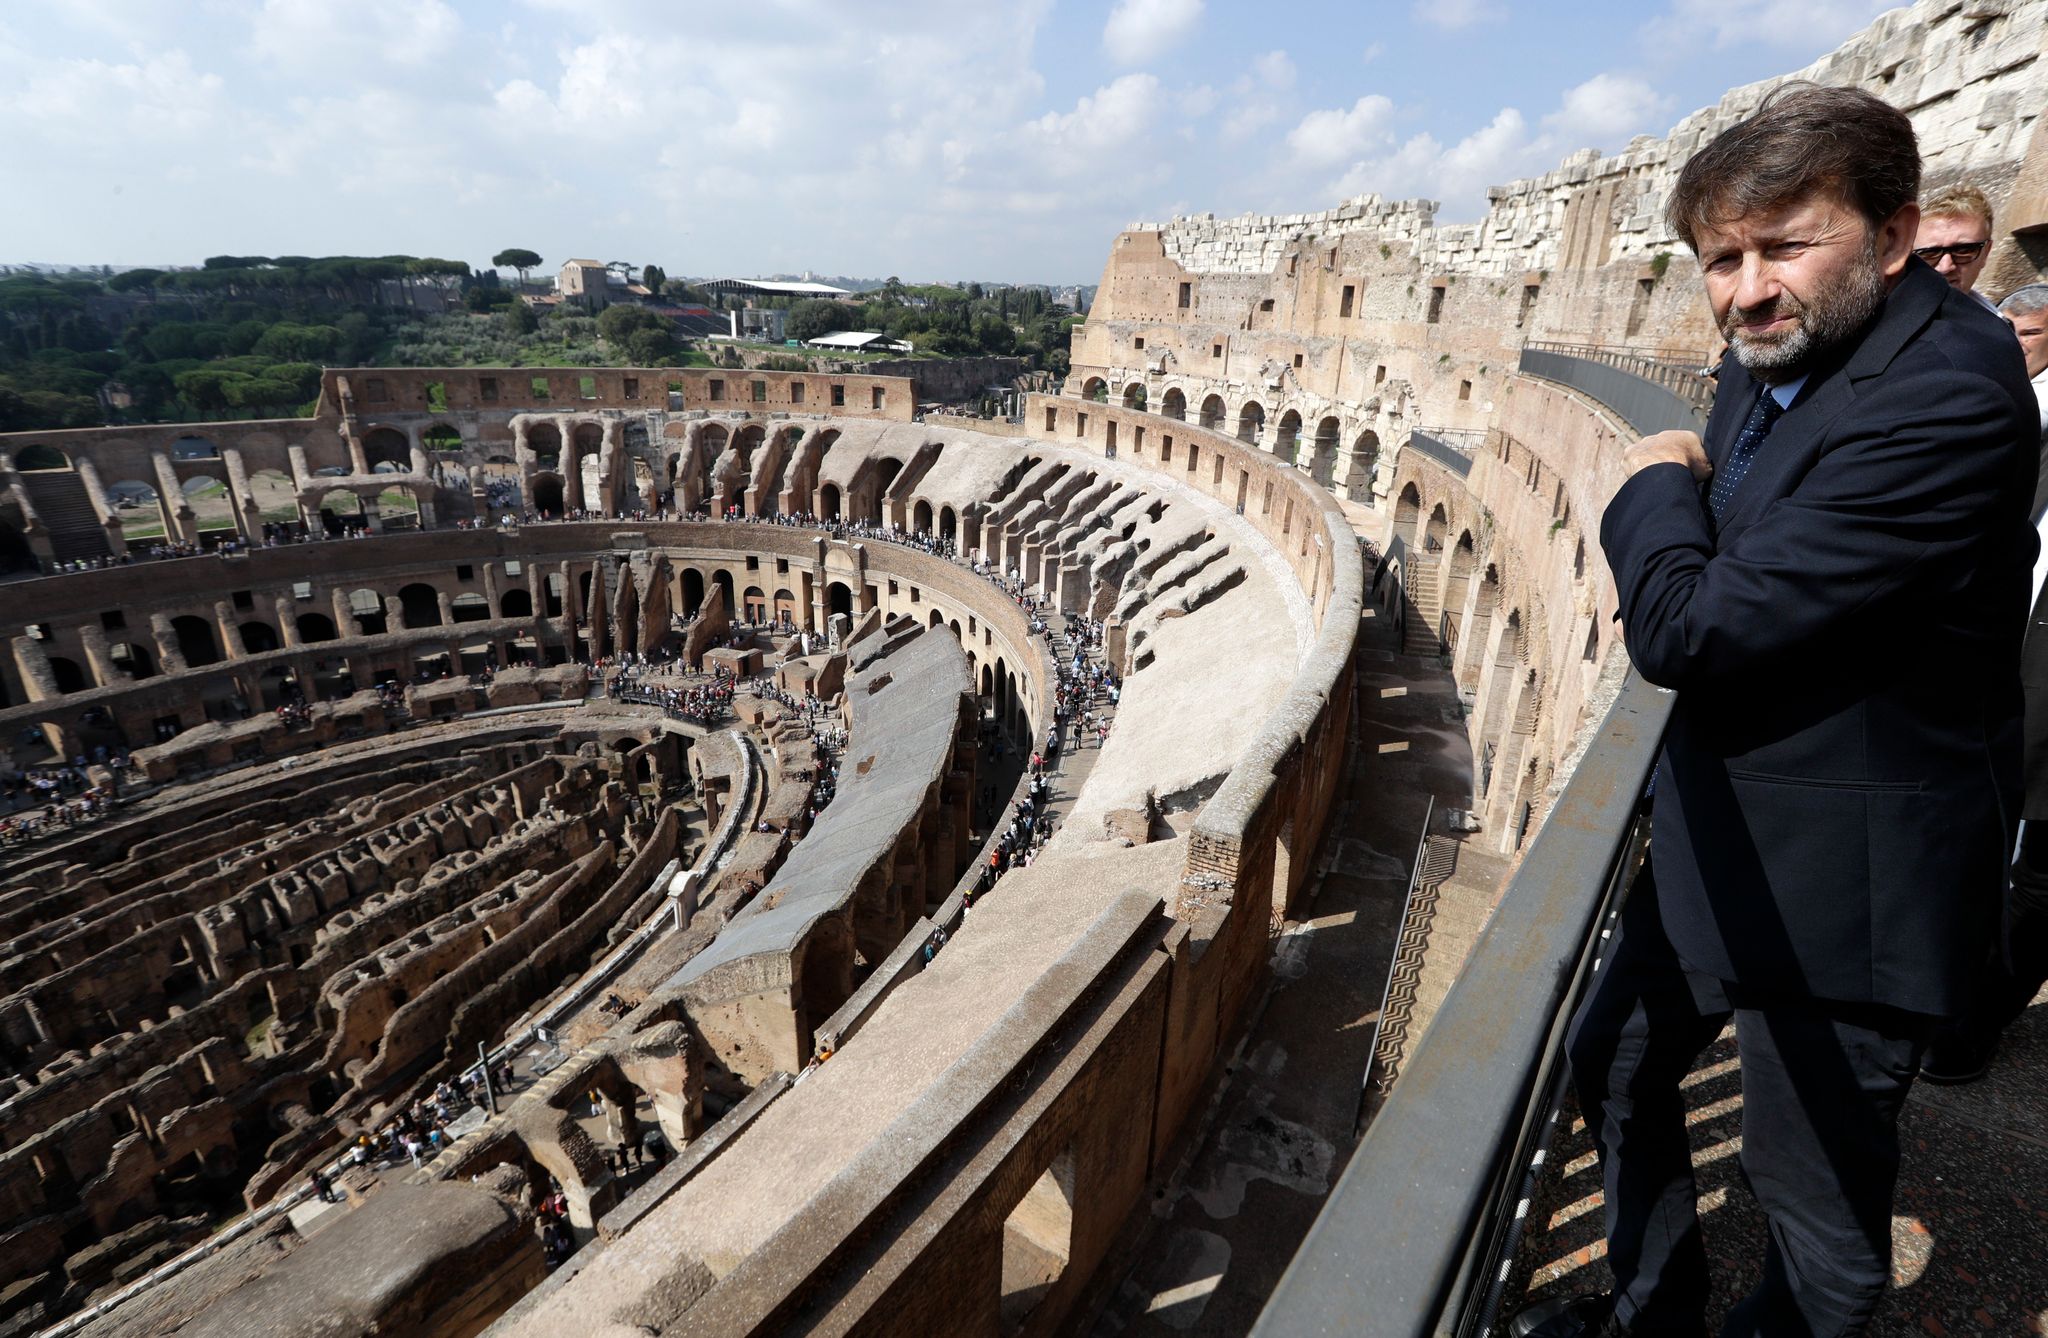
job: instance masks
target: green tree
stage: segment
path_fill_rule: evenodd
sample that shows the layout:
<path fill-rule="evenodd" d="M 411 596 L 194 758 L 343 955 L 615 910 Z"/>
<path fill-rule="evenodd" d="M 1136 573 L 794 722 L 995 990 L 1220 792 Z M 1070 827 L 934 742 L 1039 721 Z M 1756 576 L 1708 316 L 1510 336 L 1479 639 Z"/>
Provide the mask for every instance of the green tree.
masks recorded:
<path fill-rule="evenodd" d="M 635 333 L 656 328 L 666 329 L 670 324 L 666 319 L 642 307 L 622 304 L 608 307 L 596 320 L 598 334 L 609 344 L 620 345 Z"/>
<path fill-rule="evenodd" d="M 342 348 L 343 338 L 340 328 L 328 325 L 305 325 L 289 322 L 279 322 L 269 327 L 252 345 L 250 351 L 273 361 L 288 362 L 320 362 L 332 357 Z"/>
<path fill-rule="evenodd" d="M 521 300 L 515 302 L 506 312 L 507 328 L 516 338 L 533 334 L 538 328 L 539 322 L 532 309 L 528 304 Z"/>
<path fill-rule="evenodd" d="M 625 339 L 624 348 L 631 364 L 637 366 L 659 366 L 668 364 L 677 354 L 675 338 L 666 328 L 647 328 L 635 331 Z"/>
<path fill-rule="evenodd" d="M 153 289 L 159 280 L 164 277 L 164 270 L 142 268 L 127 270 L 112 276 L 107 282 L 107 288 L 114 292 L 125 292 Z"/>
<path fill-rule="evenodd" d="M 651 263 L 642 268 L 642 282 L 652 296 L 660 297 L 666 281 L 665 271 L 659 266 Z"/>
<path fill-rule="evenodd" d="M 806 341 L 831 333 L 849 328 L 849 320 L 855 310 L 832 300 L 814 299 L 800 302 L 790 308 L 786 322 L 786 333 L 789 338 Z"/>
<path fill-rule="evenodd" d="M 526 283 L 530 269 L 538 268 L 542 263 L 542 257 L 537 253 L 528 249 L 510 248 L 498 253 L 492 257 L 492 265 L 499 267 L 511 267 L 518 273 L 522 284 Z"/>

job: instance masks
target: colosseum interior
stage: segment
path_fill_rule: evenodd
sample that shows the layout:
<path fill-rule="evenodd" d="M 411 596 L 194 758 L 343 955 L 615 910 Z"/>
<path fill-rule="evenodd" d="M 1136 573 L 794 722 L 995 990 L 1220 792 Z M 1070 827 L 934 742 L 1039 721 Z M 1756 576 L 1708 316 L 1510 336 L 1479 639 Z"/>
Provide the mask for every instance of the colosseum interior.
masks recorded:
<path fill-rule="evenodd" d="M 1755 105 L 1769 84 L 1738 88 L 1670 133 L 1498 188 L 1479 224 L 1438 226 L 1428 202 L 1357 198 L 1325 213 L 1143 223 L 1115 237 L 1062 394 L 1028 396 L 1019 420 L 919 416 L 910 379 L 697 369 L 328 369 L 314 417 L 0 436 L 0 551 L 41 571 L 0 586 L 0 749 L 22 770 L 79 759 L 109 811 L 76 828 L 51 822 L 0 851 L 0 1333 L 1055 1334 L 1120 1316 L 1181 1180 L 1271 1051 L 1257 1043 L 1335 919 L 1372 928 L 1359 960 L 1393 984 L 1332 1030 L 1371 1041 L 1335 1085 L 1392 1084 L 1622 689 L 1627 659 L 1608 633 L 1616 595 L 1593 536 L 1640 424 L 1697 414 L 1712 331 L 1690 262 L 1660 212 L 1686 154 Z M 1990 291 L 2037 279 L 2048 258 L 2048 86 L 2037 78 L 2048 0 L 1972 9 L 1928 0 L 1880 20 L 1805 75 L 1875 87 L 1913 112 L 1933 184 L 1968 177 L 1999 206 Z M 392 1139 L 400 1115 L 440 1100 L 450 1118 L 418 1149 Z M 1028 862 L 1010 853 L 1018 812 L 1051 828 Z M 1435 905 L 1433 929 L 1401 914 L 1412 885 Z M 1030 760 L 1057 731 L 1041 799 Z M 1063 701 L 1105 729 L 1067 735 Z"/>

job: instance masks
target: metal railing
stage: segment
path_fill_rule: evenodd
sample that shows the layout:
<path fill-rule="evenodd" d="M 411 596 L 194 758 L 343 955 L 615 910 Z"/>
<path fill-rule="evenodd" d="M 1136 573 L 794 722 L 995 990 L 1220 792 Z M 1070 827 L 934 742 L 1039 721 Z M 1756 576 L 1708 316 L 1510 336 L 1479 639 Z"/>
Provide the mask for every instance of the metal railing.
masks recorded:
<path fill-rule="evenodd" d="M 1564 1077 L 1563 1045 L 1570 1018 L 1596 965 L 1610 915 L 1619 907 L 1641 858 L 1639 802 L 1675 699 L 1631 672 L 1435 1015 L 1252 1331 L 1265 1338 L 1316 1332 L 1387 1338 L 1483 1334 L 1495 1319 L 1521 1228 L 1532 1175 L 1548 1142 Z"/>
<path fill-rule="evenodd" d="M 1524 346 L 1519 370 L 1578 387 L 1609 405 L 1639 431 L 1647 433 L 1673 427 L 1699 428 L 1711 408 L 1716 383 L 1705 375 L 1707 355 L 1652 354 L 1628 349 L 1588 345 L 1533 341 Z M 1625 374 L 1665 394 L 1648 394 L 1610 376 L 1588 375 L 1585 364 Z M 1679 409 L 1678 417 L 1673 419 L 1673 404 L 1665 403 L 1665 395 Z"/>
<path fill-rule="evenodd" d="M 1432 428 L 1416 428 L 1411 431 L 1408 440 L 1409 446 L 1460 477 L 1469 476 L 1474 457 L 1485 433 Z"/>

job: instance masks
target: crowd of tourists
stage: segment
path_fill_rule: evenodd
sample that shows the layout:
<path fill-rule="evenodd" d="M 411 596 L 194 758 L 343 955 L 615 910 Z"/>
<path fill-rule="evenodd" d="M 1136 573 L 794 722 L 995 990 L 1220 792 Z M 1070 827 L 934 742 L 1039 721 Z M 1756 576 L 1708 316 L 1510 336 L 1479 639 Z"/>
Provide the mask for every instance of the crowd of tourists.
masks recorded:
<path fill-rule="evenodd" d="M 83 754 L 70 763 L 0 771 L 0 841 L 0 847 L 19 847 L 46 836 L 96 822 L 108 815 L 118 794 L 118 780 L 112 785 L 95 784 L 88 771 L 88 764 L 103 766 L 117 778 L 132 765 L 129 757 L 100 746 L 94 748 L 90 760 Z"/>

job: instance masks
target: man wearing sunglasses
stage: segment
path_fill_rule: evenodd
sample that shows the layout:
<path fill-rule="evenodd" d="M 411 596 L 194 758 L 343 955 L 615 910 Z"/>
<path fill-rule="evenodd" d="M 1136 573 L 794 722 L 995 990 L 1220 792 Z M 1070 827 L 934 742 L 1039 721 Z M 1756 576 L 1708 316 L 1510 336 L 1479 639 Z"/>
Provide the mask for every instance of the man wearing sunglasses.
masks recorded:
<path fill-rule="evenodd" d="M 1973 297 L 1993 312 L 1996 306 L 1973 289 L 1988 259 L 1992 229 L 1992 210 L 1984 194 L 1974 186 L 1958 183 L 1931 194 L 1921 202 L 1922 215 L 1913 246 L 1913 254 L 1934 268 L 1955 290 Z"/>

